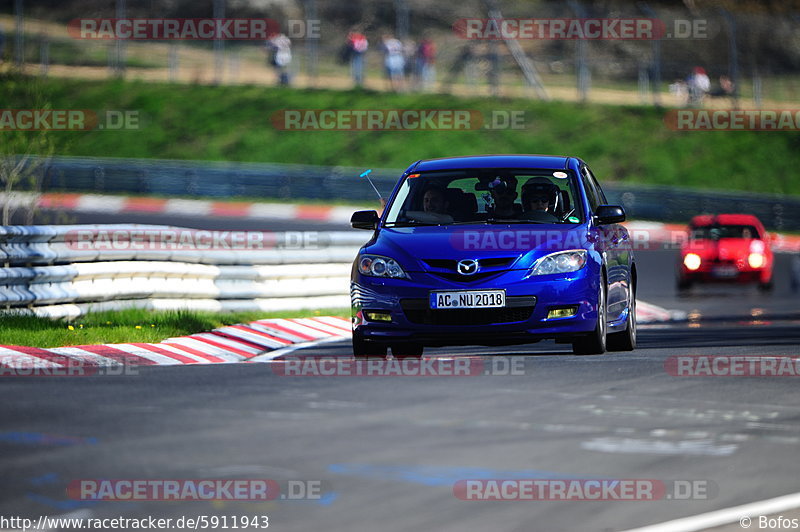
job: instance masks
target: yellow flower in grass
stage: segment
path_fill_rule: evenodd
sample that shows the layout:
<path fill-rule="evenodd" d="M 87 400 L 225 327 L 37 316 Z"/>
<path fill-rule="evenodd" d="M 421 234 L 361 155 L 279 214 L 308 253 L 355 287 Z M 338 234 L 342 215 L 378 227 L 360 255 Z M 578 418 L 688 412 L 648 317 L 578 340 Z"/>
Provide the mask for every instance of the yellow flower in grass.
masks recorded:
<path fill-rule="evenodd" d="M 68 325 L 68 330 L 73 331 L 76 329 L 71 325 Z"/>
<path fill-rule="evenodd" d="M 142 329 L 142 326 L 140 325 L 136 325 L 135 328 L 138 329 Z"/>

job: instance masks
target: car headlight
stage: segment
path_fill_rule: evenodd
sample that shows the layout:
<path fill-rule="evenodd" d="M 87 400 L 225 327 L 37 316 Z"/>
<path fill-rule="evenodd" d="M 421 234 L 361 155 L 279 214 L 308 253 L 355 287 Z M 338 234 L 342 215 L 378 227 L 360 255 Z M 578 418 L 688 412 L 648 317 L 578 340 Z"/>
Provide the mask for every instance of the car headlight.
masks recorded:
<path fill-rule="evenodd" d="M 687 269 L 692 271 L 696 270 L 700 267 L 701 263 L 701 259 L 699 255 L 692 253 L 688 253 L 684 256 L 683 263 Z"/>
<path fill-rule="evenodd" d="M 765 256 L 760 253 L 750 253 L 748 259 L 748 263 L 750 267 L 755 269 L 763 267 L 765 263 Z"/>
<path fill-rule="evenodd" d="M 584 267 L 587 261 L 587 254 L 586 250 L 568 250 L 549 254 L 536 260 L 526 278 L 531 276 L 538 275 L 557 274 L 574 272 L 579 270 Z"/>
<path fill-rule="evenodd" d="M 407 278 L 407 276 L 398 263 L 393 259 L 387 257 L 376 255 L 371 255 L 365 254 L 360 257 L 358 261 L 358 268 L 360 273 L 364 275 L 376 277 L 401 278 Z"/>

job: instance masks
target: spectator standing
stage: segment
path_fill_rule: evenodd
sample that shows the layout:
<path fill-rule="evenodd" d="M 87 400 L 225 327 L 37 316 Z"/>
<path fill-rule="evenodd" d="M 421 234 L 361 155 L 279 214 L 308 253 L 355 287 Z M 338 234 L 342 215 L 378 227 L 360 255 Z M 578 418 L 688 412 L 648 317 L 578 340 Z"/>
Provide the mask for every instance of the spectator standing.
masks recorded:
<path fill-rule="evenodd" d="M 395 91 L 399 91 L 403 88 L 405 61 L 403 44 L 398 40 L 389 34 L 384 34 L 382 41 L 382 50 L 384 54 L 384 63 L 385 71 L 390 88 Z"/>
<path fill-rule="evenodd" d="M 436 48 L 434 43 L 430 38 L 426 37 L 420 41 L 416 54 L 416 70 L 418 78 L 418 82 L 421 89 L 425 91 L 432 90 L 436 75 L 435 64 Z"/>
<path fill-rule="evenodd" d="M 278 77 L 278 83 L 287 87 L 290 83 L 290 77 L 289 68 L 292 59 L 291 48 L 291 41 L 285 34 L 281 33 L 273 36 L 267 41 L 266 46 L 270 64 L 274 67 Z"/>
<path fill-rule="evenodd" d="M 689 97 L 689 102 L 690 106 L 702 106 L 704 98 L 710 89 L 710 80 L 704 68 L 700 67 L 695 67 L 687 81 Z"/>
<path fill-rule="evenodd" d="M 361 87 L 363 83 L 364 56 L 368 48 L 368 40 L 363 34 L 355 30 L 348 33 L 346 46 L 348 51 L 352 79 L 357 87 Z"/>
<path fill-rule="evenodd" d="M 689 98 L 688 85 L 686 81 L 682 79 L 678 79 L 669 85 L 669 89 L 670 93 L 674 95 L 675 99 L 676 105 L 680 107 L 687 107 Z"/>

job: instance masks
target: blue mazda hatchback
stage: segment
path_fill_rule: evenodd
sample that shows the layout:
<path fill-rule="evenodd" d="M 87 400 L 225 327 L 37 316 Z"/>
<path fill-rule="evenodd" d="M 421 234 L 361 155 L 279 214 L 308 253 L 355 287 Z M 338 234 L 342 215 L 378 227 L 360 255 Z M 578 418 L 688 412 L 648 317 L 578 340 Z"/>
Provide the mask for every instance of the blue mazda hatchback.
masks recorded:
<path fill-rule="evenodd" d="M 352 227 L 374 231 L 371 239 L 361 248 L 352 268 L 351 287 L 353 322 L 353 350 L 356 357 L 385 356 L 389 348 L 395 357 L 421 357 L 425 346 L 474 345 L 494 346 L 530 343 L 545 339 L 571 344 L 575 354 L 600 354 L 608 350 L 634 350 L 636 342 L 636 267 L 628 232 L 620 223 L 626 219 L 622 207 L 607 204 L 603 191 L 588 166 L 576 156 L 490 155 L 416 161 L 402 174 L 381 216 L 375 211 L 360 211 L 352 214 Z"/>

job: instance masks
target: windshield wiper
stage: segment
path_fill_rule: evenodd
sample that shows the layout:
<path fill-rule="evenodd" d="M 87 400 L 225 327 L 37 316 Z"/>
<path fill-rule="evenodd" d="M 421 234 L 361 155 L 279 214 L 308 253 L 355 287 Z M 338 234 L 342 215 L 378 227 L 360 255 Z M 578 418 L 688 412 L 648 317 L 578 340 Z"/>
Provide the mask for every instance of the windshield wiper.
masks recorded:
<path fill-rule="evenodd" d="M 485 221 L 485 223 L 490 224 L 543 224 L 554 223 L 552 222 L 533 220 L 507 219 L 495 219 L 491 218 Z"/>

